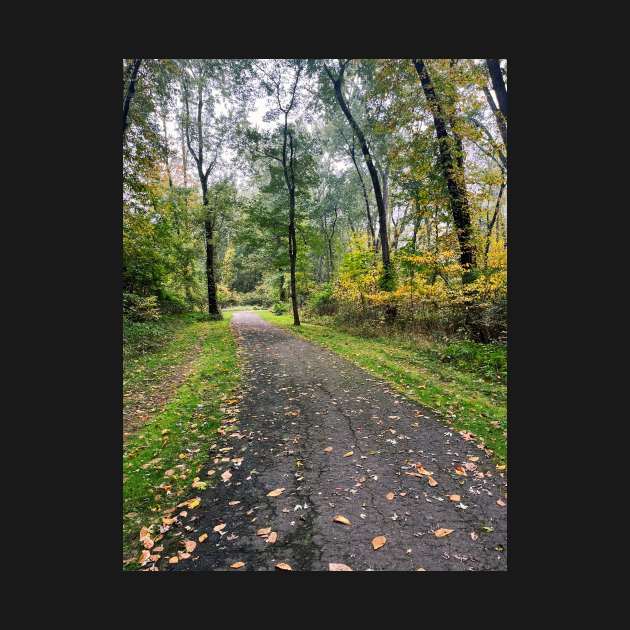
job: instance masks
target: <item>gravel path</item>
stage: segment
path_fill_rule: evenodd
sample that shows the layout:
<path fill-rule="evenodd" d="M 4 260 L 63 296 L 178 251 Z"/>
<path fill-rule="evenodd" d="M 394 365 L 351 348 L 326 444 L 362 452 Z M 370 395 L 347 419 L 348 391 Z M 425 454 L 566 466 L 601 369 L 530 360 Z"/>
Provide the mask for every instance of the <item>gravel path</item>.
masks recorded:
<path fill-rule="evenodd" d="M 179 519 L 167 537 L 182 546 L 182 539 L 196 541 L 203 532 L 209 537 L 177 564 L 167 564 L 164 555 L 161 570 L 273 570 L 278 563 L 286 563 L 294 570 L 329 570 L 329 563 L 342 563 L 354 570 L 507 570 L 507 508 L 496 502 L 507 503 L 507 482 L 484 451 L 437 420 L 433 414 L 389 389 L 386 384 L 338 356 L 265 322 L 252 312 L 237 312 L 232 320 L 245 364 L 243 394 L 240 404 L 232 407 L 234 420 L 222 426 L 237 428 L 221 435 L 211 451 L 208 469 L 215 469 L 216 486 L 198 493 L 202 504 Z M 269 528 L 276 533 L 276 542 L 257 535 L 258 530 Z M 375 551 L 371 541 L 382 535 L 386 543 Z M 351 525 L 332 521 L 338 515 L 345 517 Z M 266 496 L 271 490 L 285 488 L 278 496 Z M 220 476 L 228 470 L 232 476 L 226 482 Z M 443 530 L 453 530 L 442 538 L 435 535 Z M 245 565 L 236 569 L 229 566 L 240 561 Z M 223 523 L 225 527 L 217 533 L 212 529 Z M 201 479 L 209 479 L 203 469 Z"/>

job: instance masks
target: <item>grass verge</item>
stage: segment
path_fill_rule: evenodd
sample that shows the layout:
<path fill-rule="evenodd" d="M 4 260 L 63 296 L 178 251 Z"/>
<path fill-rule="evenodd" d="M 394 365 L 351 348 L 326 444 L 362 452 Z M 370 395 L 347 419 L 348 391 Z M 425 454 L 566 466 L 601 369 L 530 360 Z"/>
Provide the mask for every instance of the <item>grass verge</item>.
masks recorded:
<path fill-rule="evenodd" d="M 207 446 L 213 438 L 222 416 L 221 404 L 234 391 L 239 379 L 235 340 L 229 328 L 230 313 L 225 313 L 223 321 L 201 321 L 196 323 L 196 332 L 203 335 L 203 349 L 192 373 L 178 389 L 163 411 L 140 429 L 123 447 L 123 548 L 124 568 L 131 571 L 140 567 L 136 561 L 140 553 L 139 531 L 142 526 L 158 528 L 163 511 L 182 501 L 181 497 L 189 493 L 194 478 L 199 475 L 208 458 Z"/>
<path fill-rule="evenodd" d="M 389 337 L 362 337 L 336 328 L 329 323 L 325 326 L 305 321 L 299 328 L 292 325 L 292 314 L 275 315 L 269 311 L 260 311 L 259 315 L 264 319 L 331 350 L 386 381 L 407 397 L 437 412 L 456 430 L 469 431 L 479 438 L 493 453 L 498 462 L 507 463 L 507 386 L 503 377 L 505 358 L 494 356 L 502 350 L 472 348 L 470 343 L 448 345 L 425 339 L 413 341 Z M 495 372 L 489 375 L 490 366 L 493 362 L 497 364 Z M 492 354 L 490 358 L 482 356 L 483 352 Z"/>

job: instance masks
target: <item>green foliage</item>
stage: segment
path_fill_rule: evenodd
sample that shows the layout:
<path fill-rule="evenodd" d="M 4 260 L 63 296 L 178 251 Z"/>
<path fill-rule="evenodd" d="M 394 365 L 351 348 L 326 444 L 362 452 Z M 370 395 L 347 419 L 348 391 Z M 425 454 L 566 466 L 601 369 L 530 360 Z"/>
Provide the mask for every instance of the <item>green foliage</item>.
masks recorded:
<path fill-rule="evenodd" d="M 331 315 L 337 312 L 338 305 L 333 293 L 333 286 L 330 284 L 325 284 L 322 288 L 311 295 L 307 303 L 307 310 L 317 315 Z"/>
<path fill-rule="evenodd" d="M 272 312 L 276 315 L 282 315 L 289 311 L 288 306 L 286 303 L 279 302 L 276 302 L 273 306 L 272 308 Z"/>
<path fill-rule="evenodd" d="M 142 322 L 157 321 L 161 314 L 158 305 L 158 300 L 156 296 L 148 296 L 144 297 L 131 293 L 123 293 L 123 312 L 131 321 Z"/>

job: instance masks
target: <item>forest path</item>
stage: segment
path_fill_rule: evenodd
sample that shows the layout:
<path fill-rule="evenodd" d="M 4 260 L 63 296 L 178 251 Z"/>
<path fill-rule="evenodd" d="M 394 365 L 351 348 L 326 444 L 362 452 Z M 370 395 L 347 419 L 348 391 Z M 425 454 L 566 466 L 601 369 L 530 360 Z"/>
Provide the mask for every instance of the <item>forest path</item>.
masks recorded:
<path fill-rule="evenodd" d="M 198 543 L 188 559 L 162 566 L 162 570 L 230 570 L 232 563 L 245 562 L 241 570 L 273 570 L 277 563 L 287 563 L 294 570 L 328 570 L 330 563 L 343 563 L 356 570 L 507 570 L 507 508 L 496 503 L 506 501 L 506 480 L 483 450 L 446 426 L 431 413 L 390 390 L 387 385 L 339 356 L 267 323 L 252 312 L 236 312 L 232 321 L 244 361 L 243 398 L 233 417 L 224 427 L 237 426 L 236 431 L 222 433 L 210 453 L 216 486 L 198 494 L 202 504 L 181 519 L 188 530 L 180 530 L 182 537 L 195 542 L 202 533 L 208 533 L 206 542 Z M 278 534 L 275 543 L 255 534 L 265 527 Z M 418 475 L 416 464 L 421 464 L 438 484 L 431 487 L 427 474 Z M 375 551 L 371 541 L 381 535 L 387 541 Z M 337 514 L 349 519 L 350 525 L 332 521 Z M 454 530 L 441 538 L 434 534 L 441 529 Z M 277 497 L 268 496 L 270 490 L 285 488 Z M 231 477 L 224 481 L 220 475 L 229 470 Z M 223 523 L 225 527 L 217 533 L 212 528 Z M 450 500 L 449 495 L 459 495 L 460 500 Z M 208 480 L 205 468 L 199 475 Z"/>

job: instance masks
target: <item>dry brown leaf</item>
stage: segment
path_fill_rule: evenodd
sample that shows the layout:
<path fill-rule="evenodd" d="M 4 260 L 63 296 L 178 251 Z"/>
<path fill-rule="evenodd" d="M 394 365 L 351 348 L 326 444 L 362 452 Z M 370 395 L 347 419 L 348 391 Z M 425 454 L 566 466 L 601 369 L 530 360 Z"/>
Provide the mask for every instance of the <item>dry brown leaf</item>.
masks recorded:
<path fill-rule="evenodd" d="M 286 488 L 278 488 L 274 490 L 273 490 L 268 493 L 267 492 L 267 496 L 272 497 L 276 497 L 283 493 L 285 489 Z"/>
<path fill-rule="evenodd" d="M 195 541 L 190 540 L 186 540 L 182 542 L 185 544 L 186 552 L 191 553 L 196 548 L 197 544 Z"/>
<path fill-rule="evenodd" d="M 444 528 L 440 528 L 434 532 L 434 535 L 439 538 L 447 536 L 453 532 L 455 530 Z"/>
<path fill-rule="evenodd" d="M 267 538 L 266 541 L 268 543 L 275 543 L 277 540 L 277 532 L 271 532 Z"/>
<path fill-rule="evenodd" d="M 198 539 L 199 543 L 202 543 L 208 538 L 208 534 L 206 533 L 204 533 L 200 535 Z"/>
<path fill-rule="evenodd" d="M 233 568 L 237 569 L 242 567 L 245 566 L 245 563 L 241 561 L 239 561 L 230 565 L 231 568 Z"/>
<path fill-rule="evenodd" d="M 215 474 L 216 471 L 213 469 L 207 471 L 207 475 L 210 476 L 214 474 Z"/>
<path fill-rule="evenodd" d="M 271 527 L 267 527 L 269 528 L 262 528 L 258 530 L 257 529 L 256 535 L 259 536 L 265 536 L 269 535 L 271 531 Z"/>
<path fill-rule="evenodd" d="M 340 563 L 329 563 L 329 571 L 352 571 L 352 569 L 347 565 Z"/>
<path fill-rule="evenodd" d="M 388 501 L 391 501 L 395 498 L 395 494 L 392 492 L 390 492 L 386 494 L 385 497 Z"/>
<path fill-rule="evenodd" d="M 438 485 L 438 483 L 432 476 L 428 476 L 428 482 L 431 487 L 434 487 Z"/>
<path fill-rule="evenodd" d="M 385 536 L 376 536 L 371 542 L 374 550 L 378 550 L 380 548 L 385 544 L 387 540 Z"/>
<path fill-rule="evenodd" d="M 333 448 L 331 447 L 326 447 L 324 450 L 324 452 L 329 453 L 333 451 Z"/>
<path fill-rule="evenodd" d="M 347 525 L 351 525 L 351 522 L 345 517 L 341 515 L 336 515 L 333 519 L 333 521 Z"/>
<path fill-rule="evenodd" d="M 151 553 L 147 550 L 143 550 L 138 561 L 141 565 L 142 565 L 146 564 L 149 560 Z"/>
<path fill-rule="evenodd" d="M 454 469 L 457 475 L 463 476 L 467 476 L 467 474 L 463 467 L 458 465 Z"/>
<path fill-rule="evenodd" d="M 473 541 L 476 541 L 478 538 L 478 534 L 474 533 L 476 532 L 472 532 L 471 531 L 470 536 Z"/>
<path fill-rule="evenodd" d="M 498 499 L 496 502 L 498 506 L 505 507 L 506 505 L 506 504 L 502 499 Z"/>
<path fill-rule="evenodd" d="M 292 570 L 291 566 L 285 563 L 279 563 L 275 565 L 276 568 L 282 570 L 292 571 Z"/>
<path fill-rule="evenodd" d="M 224 523 L 218 525 L 213 528 L 213 532 L 219 532 L 223 530 L 226 526 L 226 524 Z"/>
<path fill-rule="evenodd" d="M 224 472 L 221 475 L 222 480 L 226 482 L 230 480 L 232 476 L 231 472 L 228 470 Z"/>
<path fill-rule="evenodd" d="M 169 558 L 168 563 L 173 564 L 177 563 L 179 562 L 179 558 L 176 556 L 172 556 L 174 557 Z"/>
<path fill-rule="evenodd" d="M 475 462 L 479 461 L 479 457 L 477 456 L 469 456 L 468 459 L 471 462 Z"/>
<path fill-rule="evenodd" d="M 347 452 L 342 456 L 344 457 L 348 457 L 353 455 L 353 451 L 349 451 Z"/>
<path fill-rule="evenodd" d="M 449 495 L 449 499 L 454 502 L 459 502 L 461 501 L 461 497 L 460 495 L 452 494 L 454 495 Z"/>

